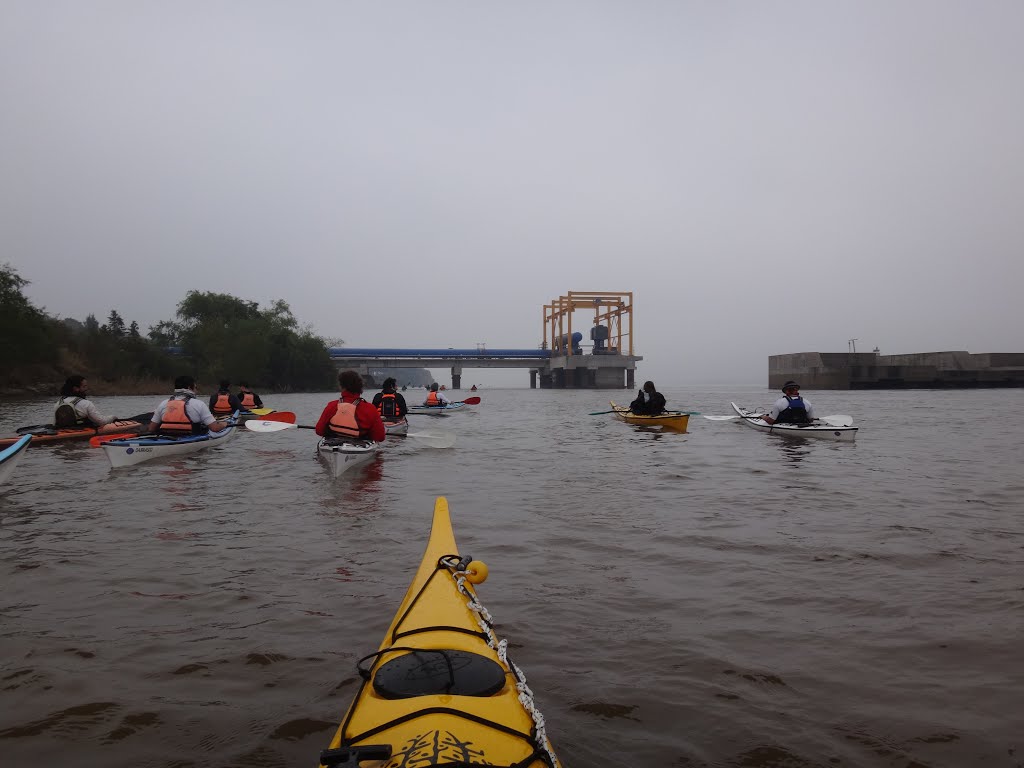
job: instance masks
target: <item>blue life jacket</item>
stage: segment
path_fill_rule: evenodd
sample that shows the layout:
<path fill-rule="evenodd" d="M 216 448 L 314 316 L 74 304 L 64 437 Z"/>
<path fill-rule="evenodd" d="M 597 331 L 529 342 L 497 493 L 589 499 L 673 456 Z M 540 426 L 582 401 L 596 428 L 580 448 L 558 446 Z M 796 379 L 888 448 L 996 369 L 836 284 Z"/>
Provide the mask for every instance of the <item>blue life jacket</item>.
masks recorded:
<path fill-rule="evenodd" d="M 775 423 L 785 423 L 802 424 L 810 422 L 803 400 L 799 395 L 792 398 L 787 395 L 784 395 L 788 403 L 787 408 L 781 411 Z"/>

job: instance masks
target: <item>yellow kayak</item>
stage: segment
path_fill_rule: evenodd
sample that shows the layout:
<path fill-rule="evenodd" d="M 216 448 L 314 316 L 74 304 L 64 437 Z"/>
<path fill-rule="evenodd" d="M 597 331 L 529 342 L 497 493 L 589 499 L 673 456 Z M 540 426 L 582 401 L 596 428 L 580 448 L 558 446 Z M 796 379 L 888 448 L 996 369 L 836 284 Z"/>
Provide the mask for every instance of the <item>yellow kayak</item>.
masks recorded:
<path fill-rule="evenodd" d="M 478 601 L 474 587 L 488 576 L 485 564 L 458 556 L 446 498 L 436 498 L 432 529 L 421 564 L 378 651 L 357 663 L 362 683 L 328 750 L 321 753 L 320 763 L 327 768 L 410 768 L 479 765 L 525 768 L 560 768 L 560 764 L 546 735 L 543 716 L 535 707 L 523 673 L 507 656 L 507 642 L 497 638 L 489 612 Z"/>
<path fill-rule="evenodd" d="M 641 415 L 632 413 L 629 407 L 617 405 L 614 401 L 609 401 L 615 412 L 615 417 L 629 424 L 648 426 L 658 426 L 677 431 L 685 432 L 688 426 L 689 412 L 667 411 L 657 415 Z"/>

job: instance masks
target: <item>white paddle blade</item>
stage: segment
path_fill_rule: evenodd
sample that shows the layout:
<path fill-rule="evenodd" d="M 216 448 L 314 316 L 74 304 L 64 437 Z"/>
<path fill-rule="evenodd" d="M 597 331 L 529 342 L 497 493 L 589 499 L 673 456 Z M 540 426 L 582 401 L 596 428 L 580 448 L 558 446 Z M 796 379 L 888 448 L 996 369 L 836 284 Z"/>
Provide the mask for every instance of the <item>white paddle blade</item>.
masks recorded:
<path fill-rule="evenodd" d="M 246 429 L 256 432 L 275 432 L 287 429 L 297 428 L 296 424 L 275 421 L 253 420 L 243 422 Z"/>
<path fill-rule="evenodd" d="M 437 448 L 453 448 L 456 442 L 456 435 L 452 433 L 409 432 L 403 436 L 419 440 L 432 447 Z"/>
<path fill-rule="evenodd" d="M 704 418 L 715 421 L 733 420 L 734 419 L 741 418 L 737 415 L 733 414 L 734 415 L 704 415 Z"/>
<path fill-rule="evenodd" d="M 853 418 L 848 415 L 830 415 L 826 416 L 820 417 L 820 421 L 833 426 L 844 427 L 852 426 L 853 422 Z"/>

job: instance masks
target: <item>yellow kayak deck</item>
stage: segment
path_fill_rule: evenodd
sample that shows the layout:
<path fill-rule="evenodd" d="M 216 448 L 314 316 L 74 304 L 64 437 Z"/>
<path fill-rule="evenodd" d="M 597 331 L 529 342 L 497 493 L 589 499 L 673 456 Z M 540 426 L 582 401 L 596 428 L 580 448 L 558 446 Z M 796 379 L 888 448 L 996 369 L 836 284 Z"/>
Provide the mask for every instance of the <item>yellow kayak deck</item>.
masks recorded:
<path fill-rule="evenodd" d="M 642 415 L 632 413 L 629 407 L 617 405 L 614 401 L 608 401 L 615 412 L 615 416 L 622 421 L 630 424 L 648 426 L 657 426 L 677 431 L 685 432 L 688 425 L 689 413 L 674 411 L 669 411 L 656 415 Z"/>
<path fill-rule="evenodd" d="M 496 638 L 488 611 L 478 602 L 473 585 L 486 579 L 486 565 L 458 556 L 446 498 L 436 498 L 431 534 L 420 566 L 378 651 L 358 662 L 361 686 L 321 761 L 323 767 L 410 768 L 457 764 L 559 768 L 559 764 L 545 733 L 543 717 L 533 708 L 531 695 L 521 671 L 506 656 L 507 643 Z M 527 706 L 519 700 L 525 692 Z"/>

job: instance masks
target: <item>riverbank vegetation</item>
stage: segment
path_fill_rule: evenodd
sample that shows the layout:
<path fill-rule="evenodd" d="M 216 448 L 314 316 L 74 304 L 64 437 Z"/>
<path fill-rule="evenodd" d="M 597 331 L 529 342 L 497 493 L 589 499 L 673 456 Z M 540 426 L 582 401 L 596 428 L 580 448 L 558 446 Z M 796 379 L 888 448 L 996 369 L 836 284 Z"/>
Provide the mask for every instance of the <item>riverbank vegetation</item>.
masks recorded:
<path fill-rule="evenodd" d="M 159 321 L 143 336 L 136 321 L 128 322 L 113 308 L 102 325 L 92 313 L 83 320 L 55 317 L 34 306 L 22 291 L 28 282 L 11 265 L 0 265 L 0 389 L 5 394 L 56 394 L 67 375 L 86 375 L 95 394 L 156 394 L 168 391 L 177 375 L 191 374 L 209 391 L 221 380 L 246 381 L 251 387 L 267 391 L 322 391 L 334 389 L 336 371 L 322 338 L 300 325 L 286 302 L 276 299 L 268 309 L 260 309 L 258 304 L 226 294 L 190 291 L 178 305 L 175 319 Z"/>

